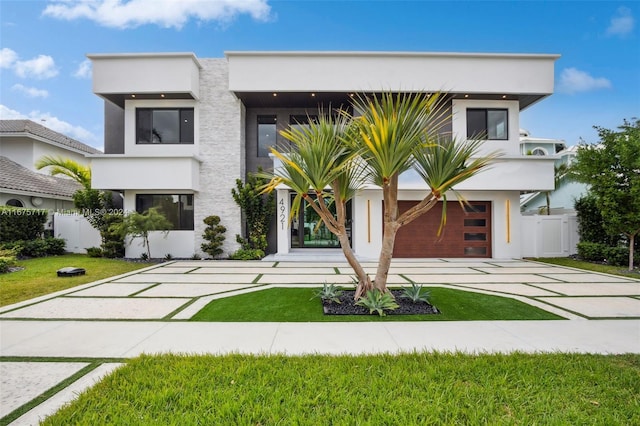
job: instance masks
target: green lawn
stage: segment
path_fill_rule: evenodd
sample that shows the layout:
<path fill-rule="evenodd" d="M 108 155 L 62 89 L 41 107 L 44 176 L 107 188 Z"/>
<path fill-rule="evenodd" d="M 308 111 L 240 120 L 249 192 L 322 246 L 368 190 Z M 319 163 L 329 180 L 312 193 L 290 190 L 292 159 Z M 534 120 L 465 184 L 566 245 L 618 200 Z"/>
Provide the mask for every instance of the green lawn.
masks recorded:
<path fill-rule="evenodd" d="M 426 353 L 422 354 L 360 356 L 178 356 L 174 355 L 144 356 L 135 359 L 84 393 L 75 401 L 44 421 L 43 425 L 329 425 L 579 425 L 640 425 L 640 355 L 609 356 L 568 354 L 549 354 L 475 355 Z"/>
<path fill-rule="evenodd" d="M 150 263 L 141 263 L 124 261 L 115 259 L 93 258 L 80 254 L 68 254 L 60 256 L 53 256 L 19 261 L 17 266 L 26 268 L 16 272 L 0 274 L 0 306 L 8 305 L 94 281 L 136 270 L 151 265 Z M 70 266 L 86 268 L 86 275 L 73 277 L 57 277 L 56 270 Z"/>
<path fill-rule="evenodd" d="M 630 272 L 627 268 L 619 266 L 605 265 L 583 261 L 565 257 L 558 258 L 540 258 L 530 259 L 538 262 L 570 267 L 591 271 L 605 273 L 627 277 L 640 279 L 640 271 L 636 268 L 635 272 Z"/>
<path fill-rule="evenodd" d="M 211 302 L 193 317 L 191 321 L 270 322 L 362 321 L 424 321 L 433 320 L 437 321 L 456 320 L 529 320 L 558 319 L 562 318 L 527 304 L 508 298 L 464 291 L 435 287 L 429 289 L 431 293 L 430 301 L 443 313 L 436 315 L 389 315 L 385 317 L 356 315 L 350 316 L 323 315 L 320 299 L 312 298 L 318 289 L 306 288 L 274 288 L 216 300 Z"/>

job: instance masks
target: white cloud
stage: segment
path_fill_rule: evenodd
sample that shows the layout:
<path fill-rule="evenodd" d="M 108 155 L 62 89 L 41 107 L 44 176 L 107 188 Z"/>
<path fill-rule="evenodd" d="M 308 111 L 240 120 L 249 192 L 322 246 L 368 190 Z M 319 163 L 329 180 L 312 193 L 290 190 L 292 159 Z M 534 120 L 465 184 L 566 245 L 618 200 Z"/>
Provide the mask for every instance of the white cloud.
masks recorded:
<path fill-rule="evenodd" d="M 566 68 L 561 72 L 560 79 L 557 88 L 559 92 L 571 94 L 601 89 L 611 88 L 612 86 L 610 81 L 605 78 L 596 78 L 583 71 L 573 68 Z"/>
<path fill-rule="evenodd" d="M 55 62 L 51 56 L 45 55 L 40 55 L 35 58 L 25 61 L 17 61 L 14 66 L 15 73 L 20 77 L 24 78 L 31 77 L 38 79 L 46 79 L 54 77 L 59 73 L 55 65 Z"/>
<path fill-rule="evenodd" d="M 39 89 L 32 87 L 27 87 L 21 84 L 16 84 L 11 87 L 11 90 L 23 93 L 24 94 L 29 97 L 34 98 L 40 97 L 44 98 L 48 97 L 49 94 L 47 90 Z"/>
<path fill-rule="evenodd" d="M 246 14 L 257 20 L 266 20 L 270 18 L 271 9 L 266 0 L 168 0 L 55 0 L 42 11 L 44 15 L 60 19 L 69 20 L 84 18 L 94 21 L 103 26 L 115 28 L 130 28 L 148 24 L 153 24 L 166 28 L 181 29 L 190 18 L 201 21 L 217 21 L 225 23 L 234 19 L 237 15 Z"/>
<path fill-rule="evenodd" d="M 7 48 L 2 48 L 0 51 L 0 68 L 12 68 L 15 63 L 18 57 L 16 52 L 11 49 Z"/>
<path fill-rule="evenodd" d="M 84 61 L 80 63 L 77 69 L 73 75 L 74 77 L 82 79 L 90 79 L 92 75 L 92 71 L 91 62 L 89 59 L 85 59 Z"/>
<path fill-rule="evenodd" d="M 0 119 L 29 119 L 53 130 L 89 145 L 96 147 L 101 145 L 100 139 L 94 134 L 80 126 L 75 126 L 58 118 L 51 115 L 50 113 L 42 112 L 36 110 L 32 111 L 28 114 L 23 114 L 9 108 L 4 105 L 0 104 Z"/>
<path fill-rule="evenodd" d="M 606 31 L 606 34 L 610 36 L 625 36 L 629 34 L 633 31 L 634 27 L 635 21 L 630 9 L 625 7 L 621 7 L 617 9 L 617 10 L 615 15 L 611 18 L 609 26 Z"/>

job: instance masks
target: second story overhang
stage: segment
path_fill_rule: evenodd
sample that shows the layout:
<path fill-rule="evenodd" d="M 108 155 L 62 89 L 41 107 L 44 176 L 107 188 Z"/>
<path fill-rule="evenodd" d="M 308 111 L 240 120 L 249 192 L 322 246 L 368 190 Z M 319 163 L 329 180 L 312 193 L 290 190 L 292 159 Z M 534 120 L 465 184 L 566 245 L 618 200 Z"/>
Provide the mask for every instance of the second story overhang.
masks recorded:
<path fill-rule="evenodd" d="M 552 93 L 554 85 L 554 64 L 560 55 L 552 54 L 446 53 L 438 52 L 243 52 L 231 51 L 225 53 L 229 66 L 229 88 L 248 106 L 273 106 L 287 98 L 289 105 L 313 94 L 319 102 L 324 96 L 330 100 L 346 99 L 349 93 L 367 93 L 384 91 L 405 92 L 450 92 L 453 96 L 474 99 L 517 99 L 521 110 Z"/>
<path fill-rule="evenodd" d="M 123 108 L 126 99 L 198 99 L 200 94 L 200 85 L 199 80 L 201 65 L 193 53 L 128 53 L 124 54 L 90 54 L 86 56 L 92 61 L 93 75 L 93 92 L 104 99 L 108 100 Z"/>

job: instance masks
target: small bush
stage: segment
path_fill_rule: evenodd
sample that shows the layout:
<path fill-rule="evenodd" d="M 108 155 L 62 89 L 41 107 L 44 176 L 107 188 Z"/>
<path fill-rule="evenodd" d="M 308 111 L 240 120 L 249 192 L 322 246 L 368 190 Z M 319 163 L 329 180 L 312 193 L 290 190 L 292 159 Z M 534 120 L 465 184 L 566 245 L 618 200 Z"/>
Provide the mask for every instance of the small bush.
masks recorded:
<path fill-rule="evenodd" d="M 101 249 L 102 247 L 102 255 L 107 258 L 123 258 L 125 255 L 125 250 L 124 237 L 119 229 L 119 224 L 121 224 L 123 220 L 123 215 L 115 214 L 106 214 L 102 216 L 102 221 L 99 227 L 102 240 Z"/>
<path fill-rule="evenodd" d="M 629 249 L 626 247 L 606 247 L 604 251 L 604 257 L 608 264 L 616 266 L 628 266 L 629 262 Z"/>
<path fill-rule="evenodd" d="M 577 244 L 577 248 L 578 256 L 582 259 L 586 261 L 596 262 L 600 262 L 604 261 L 606 257 L 605 253 L 608 248 L 605 244 L 600 243 L 586 242 L 581 242 Z"/>
<path fill-rule="evenodd" d="M 15 266 L 16 259 L 14 250 L 4 249 L 0 249 L 0 273 L 4 273 L 8 272 L 10 267 Z"/>
<path fill-rule="evenodd" d="M 264 251 L 257 249 L 240 249 L 235 252 L 228 257 L 232 260 L 258 260 L 262 259 L 265 255 Z"/>
<path fill-rule="evenodd" d="M 399 297 L 410 299 L 414 303 L 421 303 L 419 302 L 429 303 L 430 292 L 422 288 L 424 287 L 413 282 L 411 287 L 405 287 L 401 296 Z"/>
<path fill-rule="evenodd" d="M 98 258 L 103 257 L 103 252 L 101 248 L 99 247 L 90 247 L 85 249 L 87 251 L 87 255 L 92 258 Z"/>
<path fill-rule="evenodd" d="M 65 249 L 66 243 L 64 239 L 50 237 L 44 239 L 45 245 L 45 251 L 46 255 L 61 255 L 65 253 Z"/>
<path fill-rule="evenodd" d="M 201 243 L 201 249 L 206 253 L 215 258 L 217 256 L 223 253 L 222 245 L 224 244 L 226 228 L 220 224 L 220 216 L 213 215 L 205 218 L 203 221 L 207 226 L 204 232 L 203 239 L 209 242 Z"/>
<path fill-rule="evenodd" d="M 335 303 L 340 304 L 341 302 L 339 297 L 343 292 L 342 288 L 333 284 L 328 284 L 325 282 L 322 289 L 317 291 L 314 296 L 314 298 L 319 298 L 324 301 L 327 301 Z"/>

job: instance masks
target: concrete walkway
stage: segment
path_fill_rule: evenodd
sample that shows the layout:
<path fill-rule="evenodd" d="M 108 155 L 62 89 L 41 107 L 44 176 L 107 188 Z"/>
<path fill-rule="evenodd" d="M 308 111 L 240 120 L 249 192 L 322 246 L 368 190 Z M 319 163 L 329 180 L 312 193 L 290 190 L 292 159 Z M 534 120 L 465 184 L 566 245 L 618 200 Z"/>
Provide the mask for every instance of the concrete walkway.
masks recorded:
<path fill-rule="evenodd" d="M 116 361 L 147 353 L 223 354 L 233 352 L 264 354 L 282 353 L 293 354 L 321 353 L 326 354 L 394 353 L 415 351 L 512 352 L 640 353 L 640 280 L 625 278 L 518 260 L 485 260 L 429 259 L 418 261 L 394 261 L 389 278 L 389 284 L 402 286 L 415 282 L 429 286 L 448 287 L 514 298 L 557 314 L 567 320 L 547 321 L 392 322 L 348 323 L 203 323 L 186 321 L 213 299 L 252 291 L 259 291 L 276 286 L 318 286 L 325 282 L 349 285 L 351 270 L 343 263 L 185 261 L 166 263 L 14 305 L 0 308 L 0 392 L 0 418 L 5 417 L 44 392 L 52 394 L 47 400 L 11 424 L 34 424 L 119 365 Z M 364 264 L 372 272 L 375 264 Z M 70 385 L 58 386 L 65 379 Z"/>

